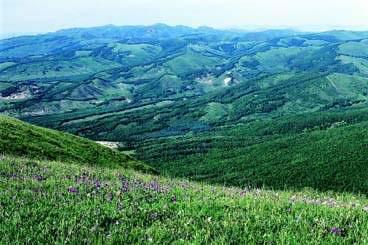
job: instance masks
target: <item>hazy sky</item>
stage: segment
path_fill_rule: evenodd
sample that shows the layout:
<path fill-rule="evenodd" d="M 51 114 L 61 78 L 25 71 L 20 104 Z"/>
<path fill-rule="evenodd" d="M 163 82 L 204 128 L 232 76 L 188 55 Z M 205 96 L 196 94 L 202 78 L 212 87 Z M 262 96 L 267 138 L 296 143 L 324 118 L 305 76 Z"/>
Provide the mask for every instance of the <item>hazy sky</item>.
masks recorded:
<path fill-rule="evenodd" d="M 122 25 L 129 25 L 163 23 L 174 25 L 179 24 L 194 26 L 205 25 L 224 28 L 229 27 L 247 28 L 262 27 L 270 28 L 291 27 L 297 27 L 310 30 L 317 30 L 337 28 L 354 29 L 368 29 L 368 0 L 0 0 L 0 33 L 28 33 L 53 31 L 64 28 L 74 27 L 97 26 L 109 24 Z"/>

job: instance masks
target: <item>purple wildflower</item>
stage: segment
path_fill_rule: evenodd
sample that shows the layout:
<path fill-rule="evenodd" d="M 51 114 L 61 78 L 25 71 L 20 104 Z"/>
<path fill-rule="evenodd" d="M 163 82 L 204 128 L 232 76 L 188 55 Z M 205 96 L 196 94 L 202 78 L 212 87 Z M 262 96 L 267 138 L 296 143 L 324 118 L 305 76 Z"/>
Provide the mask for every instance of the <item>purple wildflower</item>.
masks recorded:
<path fill-rule="evenodd" d="M 332 227 L 330 230 L 330 233 L 338 236 L 342 236 L 344 232 L 344 230 L 340 228 L 336 227 Z"/>
<path fill-rule="evenodd" d="M 128 192 L 130 188 L 129 187 L 129 182 L 128 178 L 123 175 L 118 176 L 120 177 L 121 185 L 121 192 L 126 193 L 124 192 Z"/>
<path fill-rule="evenodd" d="M 122 182 L 121 192 L 122 191 L 124 193 L 129 191 L 129 182 L 125 180 Z"/>
<path fill-rule="evenodd" d="M 69 193 L 78 193 L 79 192 L 77 188 L 73 187 L 69 187 L 68 190 Z"/>
<path fill-rule="evenodd" d="M 148 190 L 156 192 L 161 192 L 161 188 L 159 183 L 157 181 L 153 181 L 151 182 L 147 184 L 146 184 L 145 188 Z"/>
<path fill-rule="evenodd" d="M 101 182 L 98 180 L 96 180 L 94 184 L 96 189 L 100 189 L 101 187 Z"/>
<path fill-rule="evenodd" d="M 35 174 L 34 179 L 38 181 L 42 181 L 46 179 L 42 176 L 40 175 L 36 175 Z"/>
<path fill-rule="evenodd" d="M 176 203 L 177 199 L 175 195 L 173 197 L 172 195 L 171 201 L 174 203 Z"/>

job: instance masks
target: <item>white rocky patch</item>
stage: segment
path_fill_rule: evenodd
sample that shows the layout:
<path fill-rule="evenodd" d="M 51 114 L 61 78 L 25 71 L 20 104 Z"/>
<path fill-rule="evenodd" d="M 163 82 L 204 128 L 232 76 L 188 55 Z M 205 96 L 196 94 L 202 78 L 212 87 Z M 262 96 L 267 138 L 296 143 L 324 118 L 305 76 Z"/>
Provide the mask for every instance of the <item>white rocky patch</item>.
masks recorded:
<path fill-rule="evenodd" d="M 119 145 L 119 142 L 102 141 L 101 141 L 97 141 L 95 142 L 101 145 L 102 145 L 111 149 L 117 149 Z"/>
<path fill-rule="evenodd" d="M 198 81 L 204 84 L 211 85 L 213 84 L 213 80 L 210 78 L 206 78 L 205 79 L 201 79 Z"/>
<path fill-rule="evenodd" d="M 203 84 L 209 85 L 213 85 L 213 83 L 214 83 L 212 78 L 211 75 L 207 74 L 206 76 L 202 77 L 200 77 L 196 78 L 196 81 Z"/>
<path fill-rule="evenodd" d="M 232 81 L 232 78 L 230 77 L 226 77 L 224 80 L 224 84 L 225 86 L 229 86 Z"/>
<path fill-rule="evenodd" d="M 8 96 L 2 97 L 0 94 L 0 99 L 7 100 L 19 100 L 26 99 L 31 97 L 31 92 L 28 90 L 24 90 L 26 91 L 17 92 L 12 94 Z"/>

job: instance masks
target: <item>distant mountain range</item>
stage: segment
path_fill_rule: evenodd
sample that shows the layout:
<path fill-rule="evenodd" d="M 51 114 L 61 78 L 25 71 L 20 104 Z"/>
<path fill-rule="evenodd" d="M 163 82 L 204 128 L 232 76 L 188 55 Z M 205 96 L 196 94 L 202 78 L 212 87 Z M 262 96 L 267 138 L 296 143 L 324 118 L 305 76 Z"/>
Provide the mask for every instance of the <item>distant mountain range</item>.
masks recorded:
<path fill-rule="evenodd" d="M 94 138 L 122 141 L 132 137 L 151 137 L 182 134 L 191 131 L 206 131 L 217 126 L 249 121 L 257 118 L 272 117 L 296 113 L 323 111 L 338 107 L 345 108 L 365 105 L 368 91 L 367 78 L 368 32 L 334 31 L 319 33 L 300 33 L 290 30 L 273 30 L 258 32 L 241 32 L 218 30 L 209 27 L 193 28 L 182 26 L 170 26 L 160 24 L 151 26 L 110 26 L 68 29 L 42 35 L 17 37 L 0 41 L 0 110 L 4 113 L 17 116 L 40 124 L 69 131 Z"/>

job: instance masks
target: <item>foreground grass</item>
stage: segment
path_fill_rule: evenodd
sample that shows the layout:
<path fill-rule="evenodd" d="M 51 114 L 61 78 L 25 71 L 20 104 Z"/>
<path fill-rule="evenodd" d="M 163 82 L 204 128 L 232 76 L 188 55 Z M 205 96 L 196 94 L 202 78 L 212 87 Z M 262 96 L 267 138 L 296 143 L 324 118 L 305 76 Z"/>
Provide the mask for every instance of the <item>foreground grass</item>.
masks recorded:
<path fill-rule="evenodd" d="M 2 157 L 0 161 L 0 244 L 19 243 L 152 243 L 160 244 L 165 243 L 231 243 L 240 244 L 249 243 L 332 244 L 368 243 L 368 201 L 365 197 L 347 194 L 320 193 L 309 190 L 301 192 L 276 192 L 257 189 L 243 189 L 219 187 L 179 180 L 174 180 L 141 174 L 130 170 L 122 170 L 49 162 L 45 162 L 16 158 Z"/>

